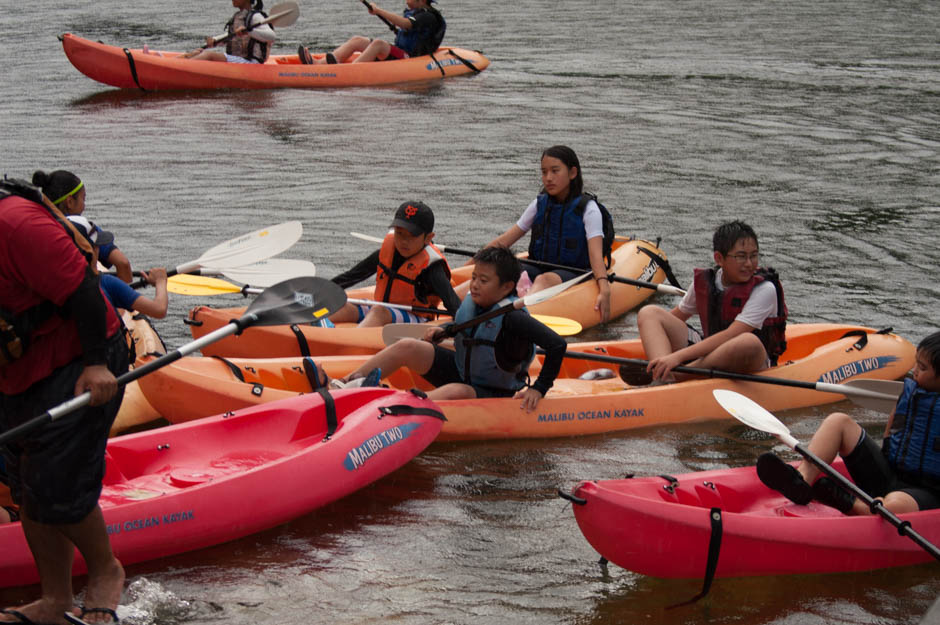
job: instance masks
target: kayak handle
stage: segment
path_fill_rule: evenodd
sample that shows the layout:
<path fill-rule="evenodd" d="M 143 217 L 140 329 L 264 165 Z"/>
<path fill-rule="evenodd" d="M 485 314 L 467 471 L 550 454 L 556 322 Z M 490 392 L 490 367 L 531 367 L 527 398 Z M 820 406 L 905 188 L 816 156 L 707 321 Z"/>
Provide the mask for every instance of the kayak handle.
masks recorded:
<path fill-rule="evenodd" d="M 564 492 L 560 489 L 558 489 L 557 493 L 559 497 L 569 501 L 573 504 L 582 505 L 586 505 L 587 501 L 586 499 L 578 497 L 573 494 Z"/>

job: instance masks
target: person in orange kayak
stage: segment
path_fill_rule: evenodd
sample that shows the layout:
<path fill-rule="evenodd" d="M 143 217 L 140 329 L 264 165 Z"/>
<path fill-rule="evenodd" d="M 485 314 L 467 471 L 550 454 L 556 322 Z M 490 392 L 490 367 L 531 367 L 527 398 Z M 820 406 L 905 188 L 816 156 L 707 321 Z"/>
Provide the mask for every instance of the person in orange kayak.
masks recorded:
<path fill-rule="evenodd" d="M 527 293 L 533 293 L 559 284 L 591 270 L 599 288 L 594 307 L 603 323 L 610 319 L 610 287 L 604 255 L 604 235 L 603 214 L 594 196 L 585 193 L 580 162 L 574 150 L 567 146 L 555 145 L 543 151 L 541 157 L 542 190 L 526 209 L 517 223 L 487 245 L 510 247 L 531 230 L 529 258 L 574 268 L 570 270 L 550 268 L 522 261 L 523 269 L 533 281 Z"/>
<path fill-rule="evenodd" d="M 403 339 L 385 348 L 332 387 L 343 388 L 360 385 L 376 385 L 382 372 L 389 374 L 404 366 L 423 377 L 435 387 L 427 396 L 433 399 L 466 399 L 490 397 L 512 397 L 521 400 L 521 408 L 531 412 L 552 386 L 559 372 L 567 347 L 566 340 L 522 309 L 515 309 L 462 330 L 454 335 L 454 349 L 448 349 L 436 343 L 446 335 L 447 325 L 428 328 L 424 340 Z M 501 307 L 518 299 L 515 293 L 516 283 L 521 274 L 520 262 L 508 249 L 501 247 L 487 247 L 476 254 L 469 293 L 460 306 L 453 323 L 460 324 Z M 546 355 L 539 376 L 531 385 L 527 383 L 529 366 L 534 358 L 536 345 L 544 349 Z M 319 381 L 325 385 L 327 381 L 320 376 Z"/>
<path fill-rule="evenodd" d="M 32 178 L 33 185 L 41 188 L 43 192 L 66 216 L 77 215 L 83 215 L 85 210 L 86 188 L 82 180 L 72 173 L 65 170 L 57 170 L 49 174 L 42 171 L 35 171 Z M 133 280 L 131 264 L 127 256 L 115 245 L 113 239 L 109 242 L 101 245 L 98 259 L 107 269 L 113 269 L 116 275 L 125 282 L 129 283 Z"/>
<path fill-rule="evenodd" d="M 839 455 L 844 459 L 846 468 L 856 485 L 871 496 L 882 499 L 886 509 L 896 514 L 940 508 L 940 332 L 934 332 L 921 341 L 917 348 L 912 376 L 906 379 L 896 407 L 885 428 L 883 445 L 875 442 L 860 425 L 845 413 L 832 413 L 825 419 L 811 439 L 808 450 L 829 464 Z M 861 515 L 874 513 L 869 507 L 828 477 L 819 477 L 820 469 L 805 460 L 796 468 L 769 452 L 758 457 L 757 474 L 763 483 L 798 504 L 806 505 L 813 499 L 847 514 Z"/>
<path fill-rule="evenodd" d="M 226 24 L 226 33 L 231 36 L 225 42 L 225 51 L 213 49 L 218 44 L 213 37 L 207 37 L 205 47 L 183 55 L 193 60 L 203 60 L 236 63 L 264 63 L 270 55 L 270 49 L 277 37 L 270 24 L 262 23 L 267 16 L 263 11 L 263 0 L 232 0 L 232 6 L 238 10 Z"/>
<path fill-rule="evenodd" d="M 733 221 L 718 226 L 713 236 L 714 268 L 694 270 L 693 286 L 674 309 L 668 310 L 651 305 L 641 308 L 637 316 L 638 329 L 649 365 L 636 370 L 629 366 L 621 367 L 622 377 L 633 384 L 666 383 L 675 381 L 673 370 L 676 366 L 688 364 L 695 367 L 712 368 L 741 372 L 753 372 L 775 365 L 778 357 L 785 349 L 785 332 L 787 313 L 782 287 L 773 268 L 759 268 L 758 238 L 753 228 L 741 221 Z M 685 321 L 698 314 L 702 328 L 701 334 L 687 325 Z"/>
<path fill-rule="evenodd" d="M 371 14 L 376 15 L 396 33 L 395 43 L 391 44 L 381 39 L 374 39 L 362 36 L 354 36 L 321 59 L 314 59 L 307 48 L 301 45 L 297 50 L 302 64 L 330 64 L 343 63 L 356 52 L 362 52 L 353 63 L 403 59 L 429 54 L 437 50 L 443 40 L 446 29 L 446 22 L 442 14 L 430 4 L 436 0 L 406 0 L 406 9 L 401 16 L 380 8 L 374 3 L 363 0 Z"/>
<path fill-rule="evenodd" d="M 128 370 L 128 351 L 117 315 L 100 290 L 90 247 L 62 214 L 37 188 L 24 182 L 5 179 L 0 184 L 0 309 L 3 321 L 0 336 L 0 427 L 5 432 L 86 391 L 91 395 L 90 405 L 65 415 L 1 446 L 13 501 L 19 506 L 22 528 L 35 561 L 41 584 L 41 599 L 25 605 L 0 611 L 0 623 L 62 623 L 64 611 L 73 612 L 72 563 L 76 547 L 89 568 L 82 615 L 91 623 L 117 622 L 115 611 L 123 590 L 124 570 L 112 552 L 99 500 L 105 468 L 104 452 L 110 428 L 124 395 L 115 378 Z"/>
<path fill-rule="evenodd" d="M 455 314 L 461 303 L 450 282 L 450 269 L 443 254 L 432 242 L 434 235 L 434 214 L 427 205 L 419 201 L 409 201 L 399 206 L 381 247 L 349 270 L 333 278 L 334 282 L 345 289 L 373 276 L 377 277 L 373 300 L 411 306 L 436 308 L 441 302 L 449 313 Z M 433 315 L 380 306 L 357 305 L 348 303 L 329 318 L 334 322 L 358 322 L 360 326 L 380 326 L 390 323 L 420 323 L 432 319 Z"/>

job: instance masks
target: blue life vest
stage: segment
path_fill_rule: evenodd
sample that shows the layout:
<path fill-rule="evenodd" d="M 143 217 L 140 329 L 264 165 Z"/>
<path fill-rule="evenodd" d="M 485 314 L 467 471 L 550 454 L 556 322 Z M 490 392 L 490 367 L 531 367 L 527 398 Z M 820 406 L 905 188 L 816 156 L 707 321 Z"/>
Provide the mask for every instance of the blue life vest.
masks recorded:
<path fill-rule="evenodd" d="M 432 53 L 437 50 L 443 40 L 446 29 L 446 22 L 442 14 L 436 8 L 428 8 L 408 9 L 402 14 L 406 18 L 412 18 L 424 11 L 431 13 L 436 19 L 436 28 L 420 28 L 415 25 L 408 29 L 398 29 L 394 45 L 403 50 L 411 57 L 421 56 Z"/>
<path fill-rule="evenodd" d="M 940 482 L 940 407 L 938 403 L 940 393 L 927 391 L 917 386 L 915 381 L 909 378 L 904 380 L 904 389 L 897 403 L 892 429 L 884 447 L 886 457 L 905 481 L 926 481 L 931 485 Z"/>
<path fill-rule="evenodd" d="M 535 355 L 535 348 L 533 344 L 526 358 L 511 370 L 502 369 L 497 360 L 495 348 L 506 315 L 500 315 L 494 318 L 461 331 L 455 337 L 456 356 L 455 361 L 458 371 L 465 383 L 471 386 L 502 391 L 517 391 L 525 386 L 528 373 L 528 368 Z M 506 298 L 486 310 L 479 310 L 469 295 L 463 301 L 454 318 L 454 322 L 458 324 L 510 303 L 518 298 L 514 295 Z"/>
<path fill-rule="evenodd" d="M 533 259 L 578 268 L 591 269 L 583 216 L 583 209 L 579 210 L 580 195 L 571 199 L 565 204 L 557 203 L 548 193 L 541 193 L 537 199 L 537 209 L 531 232 L 529 251 L 529 257 Z"/>

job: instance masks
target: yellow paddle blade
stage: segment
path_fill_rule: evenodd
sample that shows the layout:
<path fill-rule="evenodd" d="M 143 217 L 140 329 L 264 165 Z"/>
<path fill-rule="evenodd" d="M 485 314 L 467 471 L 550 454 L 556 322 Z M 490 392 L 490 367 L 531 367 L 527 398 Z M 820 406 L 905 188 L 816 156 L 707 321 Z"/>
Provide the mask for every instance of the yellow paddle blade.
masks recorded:
<path fill-rule="evenodd" d="M 572 319 L 562 317 L 536 314 L 531 316 L 544 324 L 561 336 L 570 336 L 578 334 L 582 331 L 582 327 L 580 323 Z"/>
<path fill-rule="evenodd" d="M 168 278 L 168 284 L 167 288 L 170 293 L 194 296 L 207 296 L 216 295 L 224 293 L 240 293 L 242 289 L 239 287 L 227 281 L 215 278 L 188 274 L 179 274 Z"/>

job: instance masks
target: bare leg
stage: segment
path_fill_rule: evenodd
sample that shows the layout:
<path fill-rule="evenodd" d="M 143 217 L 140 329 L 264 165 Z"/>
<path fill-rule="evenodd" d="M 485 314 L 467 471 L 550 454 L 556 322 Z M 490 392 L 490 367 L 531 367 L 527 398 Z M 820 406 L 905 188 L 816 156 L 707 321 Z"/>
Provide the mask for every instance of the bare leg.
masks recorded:
<path fill-rule="evenodd" d="M 349 303 L 346 303 L 342 308 L 328 317 L 333 323 L 354 323 L 359 321 L 359 311 L 357 305 Z"/>
<path fill-rule="evenodd" d="M 227 59 L 224 53 L 220 51 L 211 49 L 203 49 L 192 56 L 186 57 L 192 60 L 205 60 L 219 62 L 227 62 Z"/>
<path fill-rule="evenodd" d="M 561 276 L 553 272 L 546 272 L 537 276 L 533 282 L 529 290 L 530 294 L 555 286 L 562 283 Z"/>
<path fill-rule="evenodd" d="M 377 60 L 385 60 L 389 55 L 391 48 L 390 44 L 384 40 L 376 39 L 371 42 L 354 62 L 355 63 L 371 62 Z"/>
<path fill-rule="evenodd" d="M 727 370 L 738 372 L 749 372 L 762 370 L 766 367 L 767 359 L 767 353 L 759 338 L 751 333 L 739 335 L 719 346 L 706 356 L 692 363 L 693 366 Z"/>
<path fill-rule="evenodd" d="M 354 36 L 335 49 L 332 53 L 338 63 L 344 63 L 354 52 L 363 51 L 369 46 L 370 42 L 368 38 L 360 36 Z M 327 64 L 325 56 L 323 59 L 315 59 L 315 64 Z"/>
<path fill-rule="evenodd" d="M 830 463 L 839 455 L 846 456 L 854 450 L 861 435 L 862 429 L 851 417 L 844 413 L 832 413 L 825 419 L 811 439 L 808 449 L 826 463 Z M 811 484 L 815 481 L 820 472 L 816 466 L 805 460 L 798 466 L 798 470 L 806 481 Z"/>
<path fill-rule="evenodd" d="M 107 532 L 101 508 L 97 505 L 94 510 L 79 523 L 61 526 L 62 532 L 78 549 L 84 558 L 88 568 L 88 581 L 83 605 L 88 608 L 105 608 L 116 609 L 121 598 L 125 576 L 123 567 L 113 554 Z M 89 613 L 84 619 L 90 623 L 106 623 L 111 621 L 110 615 L 98 613 Z"/>
<path fill-rule="evenodd" d="M 65 623 L 62 613 L 73 608 L 73 594 L 71 580 L 71 571 L 74 552 L 74 546 L 59 529 L 59 526 L 38 523 L 29 519 L 25 511 L 21 511 L 22 527 L 40 576 L 41 598 L 29 604 L 14 608 L 35 622 L 52 623 Z M 17 622 L 12 616 L 0 616 L 0 622 Z"/>
<path fill-rule="evenodd" d="M 472 387 L 468 385 L 460 383 L 451 383 L 432 390 L 427 393 L 428 397 L 433 400 L 450 399 L 471 399 L 476 398 L 476 393 Z"/>
<path fill-rule="evenodd" d="M 385 376 L 402 367 L 407 367 L 417 374 L 422 375 L 430 370 L 434 360 L 434 347 L 430 342 L 414 339 L 404 339 L 387 347 L 367 360 L 362 366 L 348 375 L 347 379 L 365 376 L 375 368 L 380 368 Z"/>
<path fill-rule="evenodd" d="M 647 360 L 663 357 L 687 346 L 688 342 L 688 328 L 684 322 L 673 315 L 668 310 L 655 306 L 649 305 L 640 309 L 637 316 L 638 329 Z"/>

